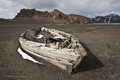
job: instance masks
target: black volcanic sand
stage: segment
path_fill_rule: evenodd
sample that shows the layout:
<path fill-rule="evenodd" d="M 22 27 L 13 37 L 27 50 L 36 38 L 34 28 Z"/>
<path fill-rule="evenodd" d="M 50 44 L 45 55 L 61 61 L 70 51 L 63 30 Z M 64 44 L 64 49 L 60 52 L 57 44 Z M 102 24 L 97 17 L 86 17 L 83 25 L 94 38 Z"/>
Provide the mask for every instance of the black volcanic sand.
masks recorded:
<path fill-rule="evenodd" d="M 34 64 L 34 63 L 27 60 L 23 60 L 21 56 L 21 55 L 18 54 L 17 49 L 19 45 L 17 40 L 20 34 L 21 34 L 25 31 L 30 28 L 38 27 L 38 25 L 0 25 L 0 80 L 120 80 L 120 25 L 91 25 L 93 24 L 85 25 L 63 25 L 59 24 L 57 25 L 52 25 L 48 24 L 42 26 L 49 27 L 64 31 L 74 35 L 74 36 L 78 38 L 84 47 L 87 51 L 88 52 L 88 56 L 84 59 L 80 66 L 79 65 L 78 71 L 71 75 L 67 74 L 67 72 L 63 71 L 57 67 L 41 59 L 38 60 L 42 62 L 46 65 L 44 66 L 38 64 Z M 39 58 L 33 57 L 37 59 Z"/>

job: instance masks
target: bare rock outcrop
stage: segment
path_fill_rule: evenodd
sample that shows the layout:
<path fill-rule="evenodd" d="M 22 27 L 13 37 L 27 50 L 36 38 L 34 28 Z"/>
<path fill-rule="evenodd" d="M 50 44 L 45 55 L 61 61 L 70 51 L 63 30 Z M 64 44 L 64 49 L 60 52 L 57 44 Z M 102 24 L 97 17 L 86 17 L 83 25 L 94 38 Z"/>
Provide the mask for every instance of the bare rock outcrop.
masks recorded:
<path fill-rule="evenodd" d="M 72 15 L 74 14 L 70 15 L 67 15 L 56 9 L 51 12 L 45 11 L 38 11 L 34 9 L 21 9 L 19 13 L 16 15 L 14 19 L 32 19 L 37 20 L 44 19 L 48 19 L 58 22 L 62 22 L 72 24 L 84 24 L 92 22 L 87 18 L 83 16 L 77 15 Z"/>

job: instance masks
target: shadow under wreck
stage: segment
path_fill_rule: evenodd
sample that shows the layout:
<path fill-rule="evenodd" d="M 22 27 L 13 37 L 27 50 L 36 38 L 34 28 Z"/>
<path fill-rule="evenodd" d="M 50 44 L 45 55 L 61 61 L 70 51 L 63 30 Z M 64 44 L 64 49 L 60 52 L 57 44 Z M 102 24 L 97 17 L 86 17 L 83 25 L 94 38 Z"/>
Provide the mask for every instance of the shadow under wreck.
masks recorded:
<path fill-rule="evenodd" d="M 74 74 L 77 73 L 86 71 L 93 70 L 95 69 L 104 67 L 104 65 L 102 63 L 94 54 L 85 44 L 81 42 L 81 44 L 87 52 L 87 56 L 86 56 L 78 67 L 77 71 L 75 72 L 74 73 Z"/>

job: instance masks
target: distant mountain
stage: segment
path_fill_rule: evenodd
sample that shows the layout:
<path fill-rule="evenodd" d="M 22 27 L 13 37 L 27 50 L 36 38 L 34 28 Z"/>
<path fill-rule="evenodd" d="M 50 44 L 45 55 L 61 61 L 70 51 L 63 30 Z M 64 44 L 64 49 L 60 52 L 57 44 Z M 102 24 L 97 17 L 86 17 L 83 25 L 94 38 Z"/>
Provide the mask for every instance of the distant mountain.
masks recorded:
<path fill-rule="evenodd" d="M 94 18 L 90 18 L 90 20 L 94 23 L 120 23 L 120 16 L 115 14 L 108 14 L 110 15 L 102 16 L 98 16 Z"/>
<path fill-rule="evenodd" d="M 56 9 L 51 12 L 45 11 L 38 11 L 34 9 L 21 9 L 19 13 L 15 16 L 14 20 L 19 20 L 17 19 L 21 20 L 20 19 L 28 20 L 29 19 L 40 20 L 44 19 L 45 21 L 45 19 L 57 22 L 60 22 L 72 24 L 84 24 L 92 22 L 86 17 L 78 15 L 70 14 L 72 15 L 67 15 Z"/>

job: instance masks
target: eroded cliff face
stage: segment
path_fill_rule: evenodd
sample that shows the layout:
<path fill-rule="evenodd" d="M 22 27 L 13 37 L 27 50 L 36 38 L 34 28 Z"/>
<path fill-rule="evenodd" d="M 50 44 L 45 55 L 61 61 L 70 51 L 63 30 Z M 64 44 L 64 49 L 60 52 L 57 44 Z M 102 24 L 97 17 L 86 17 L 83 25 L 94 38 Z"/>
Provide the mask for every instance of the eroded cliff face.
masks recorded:
<path fill-rule="evenodd" d="M 34 9 L 21 9 L 19 13 L 16 15 L 14 19 L 32 19 L 37 20 L 44 19 L 48 19 L 58 22 L 62 22 L 72 24 L 84 24 L 92 22 L 87 18 L 83 16 L 77 15 L 67 15 L 56 9 L 51 12 L 45 11 L 38 11 Z"/>

